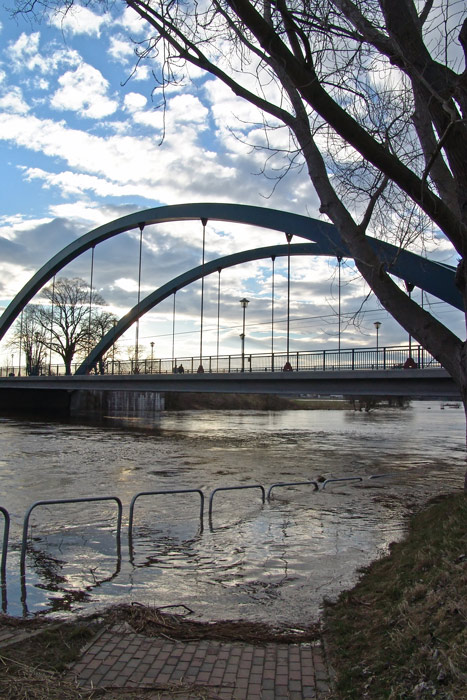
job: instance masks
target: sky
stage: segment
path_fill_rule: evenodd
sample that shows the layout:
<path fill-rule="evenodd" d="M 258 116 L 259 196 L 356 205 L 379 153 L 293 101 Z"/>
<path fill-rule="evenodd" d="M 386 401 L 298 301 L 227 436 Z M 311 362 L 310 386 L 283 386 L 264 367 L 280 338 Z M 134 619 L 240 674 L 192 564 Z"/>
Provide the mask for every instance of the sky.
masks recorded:
<path fill-rule="evenodd" d="M 13 17 L 0 7 L 0 306 L 2 311 L 38 269 L 67 244 L 96 227 L 138 210 L 188 202 L 227 202 L 275 208 L 320 218 L 317 196 L 303 170 L 295 169 L 277 184 L 262 175 L 265 152 L 253 147 L 263 140 L 256 111 L 213 78 L 192 69 L 189 79 L 167 90 L 165 111 L 148 62 L 136 63 L 135 47 L 145 36 L 144 24 L 122 3 L 115 3 L 109 12 L 98 14 L 90 8 L 79 8 L 66 16 L 51 16 L 39 22 Z M 291 259 L 290 350 L 334 349 L 339 344 L 337 260 L 311 257 Z M 221 275 L 221 301 L 219 343 L 221 355 L 241 352 L 242 310 L 239 300 L 248 297 L 245 348 L 248 353 L 269 352 L 271 345 L 272 261 L 268 259 L 224 270 Z M 200 222 L 181 222 L 144 228 L 140 298 L 179 274 L 202 263 L 202 226 Z M 375 320 L 380 322 L 379 345 L 407 344 L 407 334 L 382 308 L 360 279 L 350 260 L 343 262 L 341 270 L 341 347 L 375 346 Z M 95 247 L 93 285 L 119 318 L 138 301 L 139 230 L 125 233 Z M 252 247 L 286 243 L 284 234 L 256 228 L 210 221 L 206 228 L 206 261 Z M 175 355 L 182 358 L 199 352 L 201 281 L 176 293 Z M 173 299 L 167 299 L 140 320 L 138 335 L 143 356 L 149 356 L 152 341 L 154 357 L 172 357 Z M 274 350 L 286 350 L 287 261 L 279 258 L 275 263 Z M 218 273 L 204 280 L 203 353 L 215 354 L 217 345 Z M 462 314 L 437 300 L 425 298 L 433 313 L 460 336 L 464 333 Z M 59 274 L 91 281 L 91 255 L 88 251 Z M 11 347 L 8 336 L 0 345 L 0 364 L 18 363 L 17 350 Z M 126 347 L 135 345 L 135 330 L 133 326 L 119 342 L 122 359 L 128 358 Z M 447 245 L 433 251 L 433 257 L 453 265 L 457 262 Z"/>

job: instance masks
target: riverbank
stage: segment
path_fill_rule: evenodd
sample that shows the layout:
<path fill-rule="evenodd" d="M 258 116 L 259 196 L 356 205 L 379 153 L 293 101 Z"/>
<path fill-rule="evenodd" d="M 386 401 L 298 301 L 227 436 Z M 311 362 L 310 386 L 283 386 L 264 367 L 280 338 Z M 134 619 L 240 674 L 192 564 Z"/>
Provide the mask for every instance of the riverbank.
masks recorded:
<path fill-rule="evenodd" d="M 462 493 L 437 497 L 412 519 L 407 536 L 403 541 L 392 545 L 389 555 L 375 562 L 365 570 L 359 583 L 350 591 L 342 593 L 336 603 L 325 605 L 324 627 L 327 646 L 337 677 L 334 698 L 341 700 L 378 700 L 398 698 L 457 700 L 464 697 L 467 684 L 467 497 Z"/>
<path fill-rule="evenodd" d="M 324 635 L 328 657 L 336 674 L 335 687 L 331 695 L 334 700 L 388 700 L 399 698 L 458 700 L 464 696 L 467 679 L 466 649 L 467 645 L 467 603 L 465 594 L 467 579 L 467 498 L 460 492 L 436 498 L 412 518 L 407 536 L 402 542 L 392 545 L 389 554 L 364 570 L 360 581 L 353 589 L 342 594 L 335 604 L 326 604 L 321 634 L 316 628 L 288 631 L 269 628 L 265 625 L 224 623 L 214 625 L 192 622 L 180 615 L 175 616 L 142 606 L 116 606 L 103 614 L 57 625 L 40 617 L 27 621 L 0 617 L 0 693 L 2 698 L 74 700 L 99 696 L 108 699 L 142 697 L 134 690 L 98 689 L 88 692 L 70 682 L 69 667 L 79 658 L 83 645 L 116 622 L 124 622 L 132 631 L 151 637 L 198 640 L 219 639 L 227 643 L 240 641 L 259 646 L 266 642 L 282 644 L 316 644 L 320 634 Z M 144 698 L 183 697 L 210 698 L 218 696 L 219 688 L 212 695 L 209 689 L 198 687 L 187 695 L 182 685 L 144 689 Z M 2 641 L 12 629 L 14 634 L 24 632 L 24 639 L 15 644 L 2 647 Z"/>

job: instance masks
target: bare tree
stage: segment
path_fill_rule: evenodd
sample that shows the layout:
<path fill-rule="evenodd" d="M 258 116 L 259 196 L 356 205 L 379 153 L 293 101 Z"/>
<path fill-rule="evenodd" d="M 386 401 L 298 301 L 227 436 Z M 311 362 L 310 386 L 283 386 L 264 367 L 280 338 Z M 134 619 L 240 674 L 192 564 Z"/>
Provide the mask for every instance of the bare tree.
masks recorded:
<path fill-rule="evenodd" d="M 13 331 L 13 335 L 9 345 L 19 350 L 19 364 L 21 368 L 22 355 L 24 354 L 25 362 L 25 370 L 27 375 L 37 375 L 42 373 L 46 369 L 47 357 L 47 349 L 45 343 L 45 332 L 38 320 L 36 306 L 31 304 L 26 307 L 23 311 L 20 318 L 15 325 Z"/>
<path fill-rule="evenodd" d="M 126 348 L 128 359 L 130 362 L 131 369 L 131 373 L 138 374 L 141 370 L 141 364 L 146 367 L 146 352 L 147 348 L 140 344 L 136 345 L 130 345 Z"/>
<path fill-rule="evenodd" d="M 36 305 L 35 310 L 35 317 L 41 331 L 42 345 L 63 359 L 66 374 L 71 374 L 71 365 L 75 355 L 82 356 L 89 353 L 92 347 L 113 324 L 115 316 L 98 308 L 106 303 L 101 295 L 93 291 L 91 296 L 89 285 L 83 280 L 79 278 L 70 279 L 66 278 L 60 278 L 42 290 L 42 295 L 47 300 L 48 304 Z"/>

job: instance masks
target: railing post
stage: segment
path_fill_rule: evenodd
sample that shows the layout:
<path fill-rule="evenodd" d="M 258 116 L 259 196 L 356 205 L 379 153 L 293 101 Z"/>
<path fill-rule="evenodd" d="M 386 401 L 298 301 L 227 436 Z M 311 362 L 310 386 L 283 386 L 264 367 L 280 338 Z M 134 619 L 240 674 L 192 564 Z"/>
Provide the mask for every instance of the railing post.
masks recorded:
<path fill-rule="evenodd" d="M 323 371 L 325 371 L 326 367 L 326 350 L 321 351 L 323 352 Z"/>
<path fill-rule="evenodd" d="M 384 347 L 383 350 L 383 369 L 386 369 L 386 347 Z"/>
<path fill-rule="evenodd" d="M 296 371 L 300 370 L 299 369 L 299 351 L 297 351 L 296 356 Z"/>
<path fill-rule="evenodd" d="M 6 563 L 8 547 L 10 524 L 10 516 L 8 511 L 4 508 L 0 506 L 0 511 L 4 517 L 4 523 L 3 540 L 1 561 L 0 570 L 1 580 L 1 584 L 2 588 L 6 586 Z"/>
<path fill-rule="evenodd" d="M 228 358 L 228 373 L 232 372 L 231 371 L 231 355 L 229 355 Z"/>

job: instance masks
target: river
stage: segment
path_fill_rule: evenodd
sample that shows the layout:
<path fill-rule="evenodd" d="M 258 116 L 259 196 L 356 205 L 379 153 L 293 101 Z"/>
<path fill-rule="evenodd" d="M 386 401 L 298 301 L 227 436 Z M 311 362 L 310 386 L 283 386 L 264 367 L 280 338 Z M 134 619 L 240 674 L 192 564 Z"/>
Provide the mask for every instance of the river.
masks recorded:
<path fill-rule="evenodd" d="M 29 421 L 0 418 L 0 503 L 12 516 L 3 609 L 11 615 L 91 611 L 111 603 L 135 601 L 156 606 L 185 604 L 198 620 L 233 619 L 259 620 L 293 626 L 318 619 L 324 596 L 332 598 L 357 580 L 359 569 L 387 551 L 389 543 L 403 537 L 409 514 L 429 497 L 463 487 L 465 418 L 462 408 L 442 407 L 439 402 L 413 402 L 406 410 L 383 408 L 368 413 L 348 411 L 208 411 L 164 412 L 155 418 L 110 418 L 98 423 Z M 38 500 L 118 495 L 123 504 L 121 556 L 116 555 L 116 509 L 114 501 L 37 507 L 31 515 L 26 562 L 26 578 L 20 586 L 20 555 L 23 520 L 28 507 Z M 262 484 L 266 489 L 275 482 L 362 476 L 362 482 L 334 482 L 316 493 L 310 485 L 274 489 L 272 500 L 263 504 L 260 489 L 216 492 L 211 521 L 207 517 L 209 494 L 216 488 Z M 163 496 L 143 496 L 135 502 L 132 548 L 128 541 L 129 503 L 138 492 L 175 489 L 201 489 L 207 498 L 204 521 L 200 521 L 200 499 L 198 493 Z M 391 476 L 371 481 L 368 476 L 385 473 Z"/>

